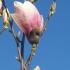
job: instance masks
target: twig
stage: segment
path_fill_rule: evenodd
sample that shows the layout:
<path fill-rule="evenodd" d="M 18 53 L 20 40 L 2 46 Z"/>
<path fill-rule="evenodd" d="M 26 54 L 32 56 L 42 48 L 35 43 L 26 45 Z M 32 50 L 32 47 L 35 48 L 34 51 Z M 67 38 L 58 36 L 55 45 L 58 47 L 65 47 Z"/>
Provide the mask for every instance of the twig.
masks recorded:
<path fill-rule="evenodd" d="M 12 27 L 12 31 L 11 29 L 10 31 L 14 38 L 16 42 L 17 46 L 18 53 L 18 57 L 17 57 L 20 62 L 21 66 L 20 64 L 21 70 L 27 70 L 22 56 L 21 55 L 21 48 L 20 43 L 17 37 L 16 36 L 16 35 L 13 28 Z"/>
<path fill-rule="evenodd" d="M 23 33 L 21 44 L 21 55 L 23 58 L 24 60 L 24 44 L 25 38 L 25 34 Z"/>
<path fill-rule="evenodd" d="M 47 26 L 48 22 L 55 12 L 56 10 L 56 0 L 53 0 L 52 4 L 51 5 L 50 10 L 46 19 L 46 21 L 44 25 L 44 29 L 42 33 L 45 31 L 46 31 Z"/>
<path fill-rule="evenodd" d="M 30 70 L 30 64 L 32 60 L 32 56 L 33 58 L 32 54 L 33 53 L 31 53 L 28 58 L 26 63 L 27 69 L 28 70 Z"/>
<path fill-rule="evenodd" d="M 30 65 L 34 55 L 35 55 L 35 53 L 37 45 L 35 44 L 33 44 L 32 47 L 31 52 L 28 58 L 26 63 L 28 70 L 30 70 Z"/>
<path fill-rule="evenodd" d="M 22 61 L 21 66 L 21 70 L 25 70 L 24 66 L 23 68 L 24 60 L 23 62 L 24 58 L 24 45 L 25 35 L 23 33 L 21 44 L 21 53 Z"/>
<path fill-rule="evenodd" d="M 33 57 L 31 52 L 27 60 L 26 64 L 30 64 L 32 60 L 32 56 Z"/>

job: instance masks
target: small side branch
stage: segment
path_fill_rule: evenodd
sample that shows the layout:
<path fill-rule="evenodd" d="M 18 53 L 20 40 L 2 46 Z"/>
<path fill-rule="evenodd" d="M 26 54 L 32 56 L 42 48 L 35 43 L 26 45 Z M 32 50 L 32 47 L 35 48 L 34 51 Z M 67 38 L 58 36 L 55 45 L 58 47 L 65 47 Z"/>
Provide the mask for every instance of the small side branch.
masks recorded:
<path fill-rule="evenodd" d="M 24 60 L 23 59 L 23 55 L 20 54 L 24 51 L 21 51 L 21 47 L 22 45 L 24 48 L 23 44 L 24 45 L 24 43 L 21 43 L 21 45 L 20 47 L 20 42 L 18 41 L 20 41 L 16 34 L 15 33 L 13 27 L 10 31 L 10 32 L 14 38 L 16 42 L 17 46 L 18 55 L 17 59 L 20 63 L 20 70 L 27 70 L 25 64 Z M 23 42 L 23 40 L 21 41 Z M 22 39 L 23 39 L 23 38 L 22 37 Z"/>
<path fill-rule="evenodd" d="M 37 46 L 38 45 L 34 44 L 32 46 L 31 52 L 28 58 L 26 63 L 27 67 L 28 70 L 30 70 L 30 65 L 34 55 L 35 55 L 36 50 Z"/>

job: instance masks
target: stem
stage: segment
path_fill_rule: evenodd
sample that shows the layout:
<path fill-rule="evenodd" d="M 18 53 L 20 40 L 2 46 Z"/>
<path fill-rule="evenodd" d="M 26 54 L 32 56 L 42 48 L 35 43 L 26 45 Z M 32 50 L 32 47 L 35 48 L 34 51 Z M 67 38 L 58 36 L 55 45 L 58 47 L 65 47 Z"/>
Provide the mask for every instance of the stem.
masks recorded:
<path fill-rule="evenodd" d="M 32 59 L 32 54 L 30 54 L 28 58 L 26 63 L 27 67 L 28 70 L 30 70 L 30 66 Z"/>
<path fill-rule="evenodd" d="M 22 58 L 21 69 L 22 70 L 22 69 L 25 70 L 25 67 L 23 67 L 24 61 L 23 62 L 24 58 L 24 45 L 25 35 L 23 33 L 21 44 L 21 56 Z"/>
<path fill-rule="evenodd" d="M 23 60 L 23 58 L 21 58 L 21 66 L 20 64 L 21 69 L 19 70 L 27 70 L 27 69 Z"/>
<path fill-rule="evenodd" d="M 37 45 L 35 44 L 33 44 L 32 47 L 31 52 L 28 58 L 26 63 L 28 70 L 30 70 L 30 65 L 34 55 L 36 50 Z"/>
<path fill-rule="evenodd" d="M 13 28 L 12 27 L 12 31 L 11 29 L 10 31 L 14 38 L 16 42 L 17 46 L 18 55 L 18 59 L 20 62 L 20 70 L 27 70 L 24 62 L 23 57 L 21 54 L 23 51 L 21 53 L 21 48 L 19 40 L 16 36 L 16 35 Z M 23 44 L 24 46 L 24 43 Z"/>
<path fill-rule="evenodd" d="M 24 47 L 25 35 L 23 33 L 21 44 L 21 55 L 23 58 L 24 60 Z"/>

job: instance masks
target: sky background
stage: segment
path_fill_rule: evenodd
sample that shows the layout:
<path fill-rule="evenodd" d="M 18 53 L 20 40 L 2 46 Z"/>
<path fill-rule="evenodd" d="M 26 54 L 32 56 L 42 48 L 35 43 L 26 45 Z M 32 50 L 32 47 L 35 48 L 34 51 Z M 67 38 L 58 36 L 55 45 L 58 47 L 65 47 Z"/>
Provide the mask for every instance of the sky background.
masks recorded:
<path fill-rule="evenodd" d="M 48 24 L 47 30 L 46 31 L 41 38 L 40 42 L 37 49 L 36 54 L 33 59 L 31 65 L 31 70 L 33 70 L 34 67 L 38 65 L 40 66 L 41 70 L 70 70 L 70 0 L 57 0 L 57 8 L 56 12 L 52 18 L 50 20 Z M 17 53 L 17 47 L 15 42 L 12 36 L 8 31 L 10 30 L 8 28 L 7 31 L 6 31 L 1 35 L 0 36 L 0 70 L 20 70 L 20 63 L 15 59 L 18 54 Z M 46 17 L 48 14 L 49 10 L 52 0 L 39 0 L 36 4 L 36 6 L 39 10 L 42 15 L 43 15 L 44 19 L 46 19 Z M 30 52 L 31 45 L 26 41 L 28 40 L 25 40 L 25 60 L 28 56 L 28 55 Z M 5 0 L 6 4 L 9 9 L 10 13 L 11 12 L 15 11 L 13 9 L 13 0 Z M 0 17 L 0 30 L 2 26 L 1 27 L 2 23 L 2 19 Z M 14 23 L 15 30 L 17 30 L 16 33 L 18 30 L 16 24 Z"/>

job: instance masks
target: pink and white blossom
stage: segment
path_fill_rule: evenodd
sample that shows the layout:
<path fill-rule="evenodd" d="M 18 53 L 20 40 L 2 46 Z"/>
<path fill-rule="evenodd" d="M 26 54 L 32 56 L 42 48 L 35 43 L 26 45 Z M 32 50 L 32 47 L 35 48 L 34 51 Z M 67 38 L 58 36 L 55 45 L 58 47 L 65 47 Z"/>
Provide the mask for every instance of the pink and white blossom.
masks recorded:
<path fill-rule="evenodd" d="M 32 30 L 37 28 L 38 30 L 39 28 L 40 33 L 43 29 L 43 25 L 44 21 L 43 23 L 43 18 L 40 14 L 38 10 L 31 2 L 27 1 L 26 1 L 23 3 L 16 1 L 14 1 L 14 3 L 15 13 L 11 14 L 11 15 L 13 19 L 16 23 L 21 31 L 25 33 L 26 35 L 30 33 Z"/>

